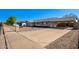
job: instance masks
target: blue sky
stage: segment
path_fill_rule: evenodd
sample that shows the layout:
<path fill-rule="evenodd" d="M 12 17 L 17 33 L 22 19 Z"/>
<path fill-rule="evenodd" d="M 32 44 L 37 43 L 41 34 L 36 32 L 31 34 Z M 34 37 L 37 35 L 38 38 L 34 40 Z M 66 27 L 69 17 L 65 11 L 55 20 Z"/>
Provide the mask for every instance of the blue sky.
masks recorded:
<path fill-rule="evenodd" d="M 7 20 L 9 16 L 16 16 L 17 17 L 17 21 L 24 21 L 29 20 L 29 21 L 41 19 L 46 18 L 57 17 L 61 17 L 67 14 L 68 14 L 72 13 L 77 15 L 79 18 L 79 10 L 77 9 L 0 9 L 0 21 L 4 21 L 3 22 Z"/>

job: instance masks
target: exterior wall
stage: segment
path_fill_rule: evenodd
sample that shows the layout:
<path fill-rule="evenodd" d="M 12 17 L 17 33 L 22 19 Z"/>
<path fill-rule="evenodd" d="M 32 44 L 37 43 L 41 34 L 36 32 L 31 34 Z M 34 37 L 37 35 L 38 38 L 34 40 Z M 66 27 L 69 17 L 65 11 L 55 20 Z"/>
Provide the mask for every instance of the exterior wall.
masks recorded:
<path fill-rule="evenodd" d="M 35 22 L 34 25 L 37 26 L 43 26 L 52 27 L 56 27 L 57 25 L 57 23 L 50 21 L 52 22 Z"/>
<path fill-rule="evenodd" d="M 57 27 L 57 23 L 49 23 L 49 25 L 47 26 L 52 27 Z"/>
<path fill-rule="evenodd" d="M 0 30 L 0 49 L 6 49 L 5 39 L 3 34 L 3 30 Z"/>
<path fill-rule="evenodd" d="M 34 26 L 34 22 L 28 22 L 27 21 L 26 26 Z"/>
<path fill-rule="evenodd" d="M 45 47 L 46 48 L 52 49 L 50 48 L 57 49 L 77 49 L 78 47 L 78 31 L 77 30 L 73 30 L 71 31 L 58 39 L 50 43 L 50 44 Z"/>

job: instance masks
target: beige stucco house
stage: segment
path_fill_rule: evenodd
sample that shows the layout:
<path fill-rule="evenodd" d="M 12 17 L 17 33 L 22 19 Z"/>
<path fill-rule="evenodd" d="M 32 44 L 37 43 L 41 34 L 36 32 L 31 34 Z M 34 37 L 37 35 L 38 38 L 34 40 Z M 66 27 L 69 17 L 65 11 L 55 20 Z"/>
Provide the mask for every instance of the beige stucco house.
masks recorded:
<path fill-rule="evenodd" d="M 79 20 L 75 18 L 49 18 L 47 19 L 43 19 L 31 22 L 28 22 L 27 25 L 31 26 L 44 27 L 70 27 L 79 28 Z"/>

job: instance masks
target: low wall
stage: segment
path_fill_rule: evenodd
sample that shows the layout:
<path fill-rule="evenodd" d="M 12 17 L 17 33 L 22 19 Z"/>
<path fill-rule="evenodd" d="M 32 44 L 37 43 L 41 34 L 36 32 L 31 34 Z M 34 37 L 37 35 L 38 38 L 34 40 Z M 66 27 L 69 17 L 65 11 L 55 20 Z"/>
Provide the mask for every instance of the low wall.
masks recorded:
<path fill-rule="evenodd" d="M 0 49 L 6 49 L 5 41 L 2 28 L 1 27 L 0 34 Z"/>
<path fill-rule="evenodd" d="M 51 48 L 56 49 L 77 49 L 78 47 L 78 30 L 73 30 L 69 32 L 63 36 L 57 39 L 46 46 L 44 47 L 46 48 L 53 49 Z"/>

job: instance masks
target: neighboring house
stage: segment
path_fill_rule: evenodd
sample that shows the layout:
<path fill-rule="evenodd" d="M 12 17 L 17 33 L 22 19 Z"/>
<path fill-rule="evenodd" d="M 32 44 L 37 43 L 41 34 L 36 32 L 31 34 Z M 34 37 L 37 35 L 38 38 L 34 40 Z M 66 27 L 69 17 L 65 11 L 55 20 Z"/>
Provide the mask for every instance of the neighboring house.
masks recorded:
<path fill-rule="evenodd" d="M 26 27 L 26 23 L 22 23 L 22 26 L 25 27 Z"/>
<path fill-rule="evenodd" d="M 27 22 L 29 21 L 21 21 L 16 23 L 20 25 L 18 26 L 26 27 L 27 26 Z"/>

